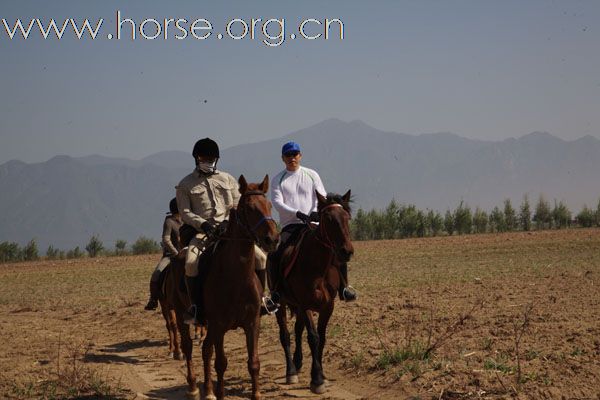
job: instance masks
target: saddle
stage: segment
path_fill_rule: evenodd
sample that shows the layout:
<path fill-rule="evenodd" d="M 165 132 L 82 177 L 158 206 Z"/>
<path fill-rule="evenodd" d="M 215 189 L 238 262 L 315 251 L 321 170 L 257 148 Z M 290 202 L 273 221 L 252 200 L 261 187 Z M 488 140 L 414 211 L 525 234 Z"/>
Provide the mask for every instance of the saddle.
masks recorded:
<path fill-rule="evenodd" d="M 292 234 L 287 242 L 279 249 L 270 255 L 269 258 L 272 268 L 272 270 L 275 275 L 284 279 L 289 275 L 297 258 L 301 242 L 309 230 L 309 227 L 300 229 Z"/>

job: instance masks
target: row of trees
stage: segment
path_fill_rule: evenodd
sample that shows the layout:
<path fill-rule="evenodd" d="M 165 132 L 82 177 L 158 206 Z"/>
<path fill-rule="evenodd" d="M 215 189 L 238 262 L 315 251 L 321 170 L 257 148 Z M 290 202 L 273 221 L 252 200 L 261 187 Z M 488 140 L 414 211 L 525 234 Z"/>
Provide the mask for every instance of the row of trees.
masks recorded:
<path fill-rule="evenodd" d="M 373 240 L 460 234 L 515 231 L 519 230 L 526 231 L 534 229 L 560 229 L 569 227 L 574 224 L 583 227 L 600 226 L 600 199 L 595 210 L 585 206 L 573 220 L 571 211 L 563 201 L 554 201 L 553 207 L 541 194 L 533 210 L 526 194 L 518 210 L 513 207 L 510 199 L 506 199 L 501 207 L 496 206 L 489 213 L 477 206 L 473 211 L 468 205 L 461 201 L 455 210 L 447 210 L 443 216 L 439 211 L 429 210 L 420 210 L 413 204 L 404 205 L 392 200 L 384 210 L 376 210 L 366 211 L 359 209 L 351 223 L 351 229 L 354 240 Z"/>
<path fill-rule="evenodd" d="M 129 248 L 125 240 L 117 240 L 113 250 L 105 248 L 104 244 L 97 235 L 93 235 L 90 239 L 84 249 L 86 251 L 81 250 L 79 246 L 67 251 L 58 249 L 51 245 L 46 249 L 45 258 L 50 260 L 61 259 L 70 259 L 81 258 L 85 256 L 92 258 L 102 255 L 106 256 L 134 254 L 147 254 L 159 252 L 161 249 L 160 245 L 153 239 L 143 236 L 139 237 Z M 33 239 L 26 245 L 22 247 L 17 243 L 13 242 L 0 242 L 0 263 L 38 260 L 41 258 L 36 241 Z"/>

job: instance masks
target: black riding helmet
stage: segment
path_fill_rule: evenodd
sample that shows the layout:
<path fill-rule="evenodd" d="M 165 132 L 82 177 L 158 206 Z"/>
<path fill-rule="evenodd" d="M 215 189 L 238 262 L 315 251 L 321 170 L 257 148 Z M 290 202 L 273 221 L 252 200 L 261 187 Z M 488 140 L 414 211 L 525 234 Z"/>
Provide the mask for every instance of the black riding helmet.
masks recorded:
<path fill-rule="evenodd" d="M 219 148 L 216 142 L 209 138 L 205 138 L 197 141 L 194 146 L 192 154 L 195 160 L 200 156 L 216 158 L 218 159 L 220 157 Z"/>
<path fill-rule="evenodd" d="M 177 214 L 178 212 L 178 207 L 177 203 L 176 198 L 173 198 L 169 203 L 169 209 L 171 214 Z"/>

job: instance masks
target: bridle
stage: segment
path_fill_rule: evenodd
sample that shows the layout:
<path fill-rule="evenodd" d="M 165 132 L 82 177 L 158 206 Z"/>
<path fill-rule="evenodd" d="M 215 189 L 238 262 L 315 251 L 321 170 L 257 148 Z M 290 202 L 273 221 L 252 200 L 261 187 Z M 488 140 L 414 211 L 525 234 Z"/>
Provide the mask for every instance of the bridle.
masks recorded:
<path fill-rule="evenodd" d="M 325 228 L 325 225 L 323 219 L 324 211 L 331 208 L 337 207 L 341 207 L 345 213 L 348 213 L 341 204 L 337 203 L 332 203 L 322 208 L 319 212 L 320 219 L 319 224 L 318 231 L 318 235 L 314 235 L 315 239 L 319 242 L 326 247 L 335 251 L 335 247 Z"/>
<path fill-rule="evenodd" d="M 270 216 L 265 216 L 264 213 L 258 222 L 251 226 L 248 224 L 248 220 L 246 215 L 241 215 L 241 211 L 238 206 L 238 210 L 235 214 L 237 223 L 244 228 L 251 237 L 254 242 L 258 244 L 259 242 L 256 232 L 259 227 L 264 223 L 268 221 L 274 221 L 274 218 Z M 246 196 L 261 196 L 266 197 L 264 192 L 257 190 L 248 191 L 241 195 L 240 201 Z"/>

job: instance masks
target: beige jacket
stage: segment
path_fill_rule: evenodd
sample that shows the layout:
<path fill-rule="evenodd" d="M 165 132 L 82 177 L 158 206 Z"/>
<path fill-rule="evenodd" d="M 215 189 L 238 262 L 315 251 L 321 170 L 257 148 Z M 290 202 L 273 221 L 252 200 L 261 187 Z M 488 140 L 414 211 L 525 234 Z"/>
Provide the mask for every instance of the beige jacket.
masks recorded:
<path fill-rule="evenodd" d="M 178 206 L 183 222 L 192 226 L 199 231 L 201 231 L 201 224 L 208 220 L 214 222 L 221 222 L 228 219 L 230 209 L 237 206 L 240 196 L 238 182 L 228 173 L 221 171 L 217 171 L 211 175 L 205 175 L 194 171 L 181 180 L 181 181 L 176 187 L 176 197 Z"/>

